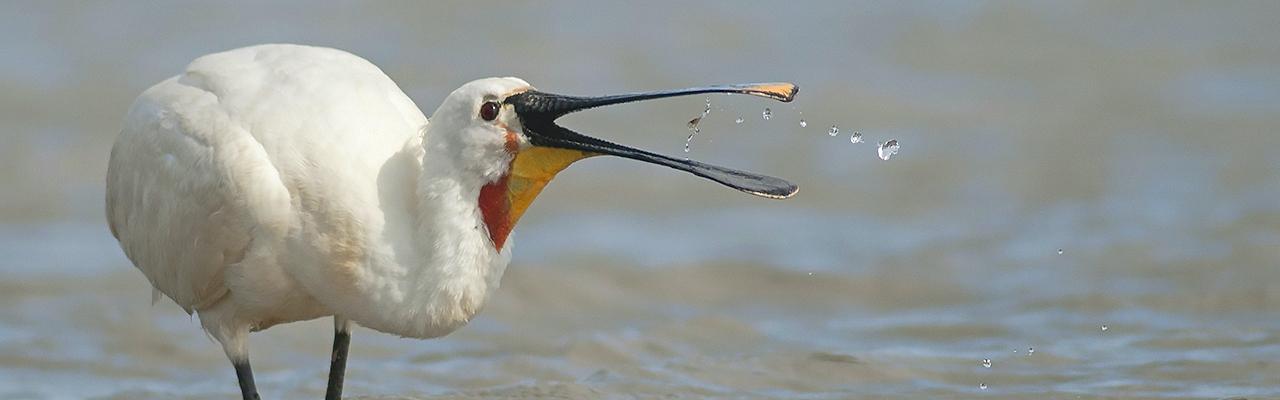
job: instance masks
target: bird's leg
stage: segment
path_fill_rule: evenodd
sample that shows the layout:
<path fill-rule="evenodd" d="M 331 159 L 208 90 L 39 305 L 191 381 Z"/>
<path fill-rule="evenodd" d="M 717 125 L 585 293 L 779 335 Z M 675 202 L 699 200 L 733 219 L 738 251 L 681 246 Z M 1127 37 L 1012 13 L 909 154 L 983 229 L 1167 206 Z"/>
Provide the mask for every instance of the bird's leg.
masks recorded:
<path fill-rule="evenodd" d="M 334 320 L 335 324 L 335 332 L 332 352 L 331 357 L 331 364 L 325 400 L 340 400 L 342 391 L 347 357 L 350 339 L 350 324 L 346 319 L 335 316 Z"/>
<path fill-rule="evenodd" d="M 246 357 L 243 361 L 232 361 L 238 379 L 242 394 L 243 400 L 260 400 L 256 387 L 249 361 Z"/>

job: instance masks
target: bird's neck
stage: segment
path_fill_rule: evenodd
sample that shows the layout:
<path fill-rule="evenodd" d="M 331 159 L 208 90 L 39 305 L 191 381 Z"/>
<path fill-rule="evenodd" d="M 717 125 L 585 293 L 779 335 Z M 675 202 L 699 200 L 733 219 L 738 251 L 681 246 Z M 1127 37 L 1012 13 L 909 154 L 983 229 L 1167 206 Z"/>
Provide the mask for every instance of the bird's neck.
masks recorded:
<path fill-rule="evenodd" d="M 406 160 L 404 177 L 413 180 L 386 179 L 398 183 L 386 189 L 398 193 L 392 197 L 405 200 L 387 215 L 388 225 L 403 220 L 405 230 L 388 230 L 388 237 L 396 243 L 394 254 L 372 260 L 379 266 L 371 269 L 366 296 L 371 308 L 379 311 L 370 314 L 373 321 L 355 321 L 371 328 L 410 337 L 433 337 L 446 334 L 464 325 L 477 313 L 497 287 L 510 259 L 510 240 L 504 249 L 496 249 L 491 243 L 479 204 L 485 180 L 470 178 L 456 163 L 454 155 L 428 141 L 431 136 L 428 132 L 409 141 L 399 156 Z"/>
<path fill-rule="evenodd" d="M 477 242 L 487 245 L 491 251 L 500 253 L 504 251 L 510 235 L 515 225 L 508 188 L 510 182 L 509 167 L 500 170 L 492 169 L 477 171 L 467 168 L 454 149 L 443 142 L 431 142 L 431 132 L 427 131 L 423 138 L 421 164 L 418 186 L 419 212 L 438 220 L 454 219 L 461 225 L 469 225 L 469 236 L 479 234 L 480 238 Z M 515 142 L 511 142 L 509 151 L 514 152 Z"/>
<path fill-rule="evenodd" d="M 420 244 L 425 240 L 438 249 L 442 247 L 453 248 L 455 252 L 496 257 L 509 252 L 506 247 L 509 235 L 513 227 L 508 217 L 510 209 L 506 194 L 508 178 L 504 173 L 496 178 L 487 178 L 458 165 L 456 151 L 437 143 L 431 143 L 429 131 L 424 140 L 417 189 L 418 238 Z"/>

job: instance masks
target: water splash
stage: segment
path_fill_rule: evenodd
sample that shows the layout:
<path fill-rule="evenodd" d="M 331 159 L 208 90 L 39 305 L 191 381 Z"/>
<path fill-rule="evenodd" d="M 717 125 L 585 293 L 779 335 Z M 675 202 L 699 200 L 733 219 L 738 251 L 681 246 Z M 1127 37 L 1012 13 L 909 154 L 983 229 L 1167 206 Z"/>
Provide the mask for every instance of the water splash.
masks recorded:
<path fill-rule="evenodd" d="M 689 135 L 687 137 L 685 142 L 683 151 L 686 153 L 690 152 L 691 143 L 695 135 L 700 132 L 699 125 L 702 117 L 698 117 L 689 121 L 687 125 L 690 131 Z"/>
<path fill-rule="evenodd" d="M 888 142 L 880 143 L 878 149 L 877 149 L 879 157 L 883 160 L 890 160 L 890 158 L 898 153 L 900 147 L 897 140 L 889 140 Z"/>
<path fill-rule="evenodd" d="M 762 118 L 765 120 L 770 120 L 772 116 L 772 111 L 771 109 L 766 107 L 762 112 Z"/>
<path fill-rule="evenodd" d="M 799 122 L 800 127 L 804 128 L 807 127 L 807 123 L 806 120 L 802 119 Z"/>
<path fill-rule="evenodd" d="M 828 135 L 831 136 L 835 136 L 839 134 L 839 129 L 836 125 L 832 125 L 829 129 L 828 131 Z"/>
<path fill-rule="evenodd" d="M 740 124 L 744 122 L 744 119 L 741 117 L 739 117 L 735 119 L 735 124 Z"/>
<path fill-rule="evenodd" d="M 850 142 L 854 144 L 863 143 L 864 141 L 861 133 L 857 131 L 854 131 L 850 138 Z"/>
<path fill-rule="evenodd" d="M 690 153 L 691 142 L 696 134 L 700 133 L 700 122 L 711 112 L 711 98 L 707 97 L 705 101 L 704 109 L 699 116 L 688 121 L 687 126 L 691 133 L 687 136 L 683 151 L 686 153 Z"/>
<path fill-rule="evenodd" d="M 992 360 L 988 358 L 984 358 L 981 362 L 982 366 L 985 368 L 991 368 L 992 364 Z"/>

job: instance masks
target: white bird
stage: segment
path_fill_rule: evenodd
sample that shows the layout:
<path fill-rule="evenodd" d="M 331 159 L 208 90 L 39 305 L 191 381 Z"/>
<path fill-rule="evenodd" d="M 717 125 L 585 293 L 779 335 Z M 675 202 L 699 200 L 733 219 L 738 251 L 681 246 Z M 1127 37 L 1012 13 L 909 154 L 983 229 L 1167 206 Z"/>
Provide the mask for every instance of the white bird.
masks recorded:
<path fill-rule="evenodd" d="M 342 50 L 294 45 L 262 45 L 202 56 L 187 66 L 186 71 L 148 89 L 132 104 L 111 154 L 107 175 L 106 210 L 110 229 L 129 258 L 154 286 L 153 298 L 163 293 L 189 313 L 197 313 L 202 327 L 220 343 L 234 367 L 244 399 L 258 399 L 249 362 L 247 334 L 279 324 L 333 315 L 336 330 L 326 399 L 340 398 L 351 323 L 404 337 L 431 338 L 446 335 L 469 322 L 495 290 L 512 254 L 509 234 L 522 214 L 555 174 L 577 160 L 596 155 L 614 155 L 677 168 L 755 195 L 782 199 L 795 193 L 797 187 L 780 179 L 654 154 L 585 136 L 556 125 L 554 119 L 571 112 L 610 104 L 699 93 L 743 93 L 790 101 L 797 88 L 788 83 L 720 86 L 598 97 L 571 97 L 540 92 L 519 78 L 489 78 L 469 82 L 448 95 L 429 119 L 376 65 Z"/>

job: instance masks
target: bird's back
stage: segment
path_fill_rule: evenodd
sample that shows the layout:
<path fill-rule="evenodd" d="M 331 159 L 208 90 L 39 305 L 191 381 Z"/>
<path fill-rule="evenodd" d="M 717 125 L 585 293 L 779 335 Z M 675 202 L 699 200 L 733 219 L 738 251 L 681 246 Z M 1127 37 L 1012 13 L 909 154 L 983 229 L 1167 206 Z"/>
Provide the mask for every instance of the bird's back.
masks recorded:
<path fill-rule="evenodd" d="M 385 74 L 365 60 L 340 50 L 290 45 L 262 45 L 209 55 L 193 61 L 185 72 L 147 89 L 133 104 L 111 154 L 107 179 L 107 216 L 112 231 L 131 260 L 159 290 L 190 312 L 220 300 L 230 289 L 224 272 L 256 248 L 277 243 L 308 221 L 301 210 L 323 213 L 327 210 L 378 210 L 375 184 L 380 168 L 427 121 L 424 115 Z M 349 218 L 374 218 L 355 214 Z"/>

